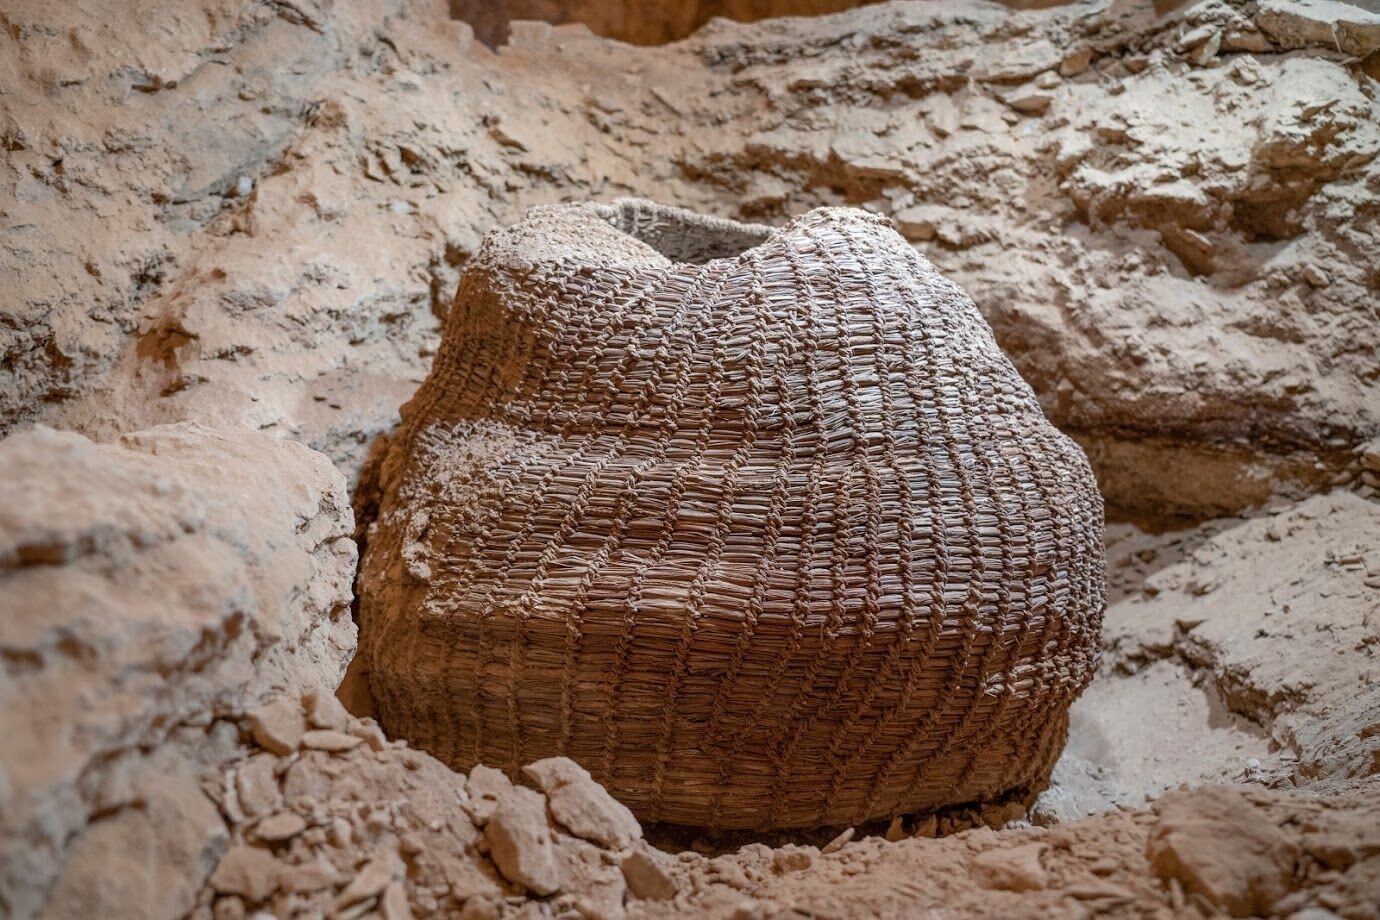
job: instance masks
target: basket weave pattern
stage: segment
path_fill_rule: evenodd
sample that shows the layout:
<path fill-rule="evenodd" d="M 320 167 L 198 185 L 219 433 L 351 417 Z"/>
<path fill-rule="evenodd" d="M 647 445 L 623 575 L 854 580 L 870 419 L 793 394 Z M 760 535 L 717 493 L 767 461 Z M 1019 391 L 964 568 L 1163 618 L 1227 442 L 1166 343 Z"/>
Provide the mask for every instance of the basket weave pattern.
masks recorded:
<path fill-rule="evenodd" d="M 1083 453 L 1050 425 L 970 300 L 881 220 L 859 211 L 821 208 L 772 231 L 630 200 L 534 209 L 521 224 L 490 235 L 467 270 L 431 374 L 411 404 L 382 469 L 383 502 L 366 550 L 361 643 L 384 726 L 463 770 L 481 761 L 508 769 L 554 753 L 574 757 L 646 821 L 754 829 L 842 824 L 1000 795 L 1044 782 L 1065 739 L 1068 706 L 1094 674 L 1103 604 L 1102 503 Z"/>

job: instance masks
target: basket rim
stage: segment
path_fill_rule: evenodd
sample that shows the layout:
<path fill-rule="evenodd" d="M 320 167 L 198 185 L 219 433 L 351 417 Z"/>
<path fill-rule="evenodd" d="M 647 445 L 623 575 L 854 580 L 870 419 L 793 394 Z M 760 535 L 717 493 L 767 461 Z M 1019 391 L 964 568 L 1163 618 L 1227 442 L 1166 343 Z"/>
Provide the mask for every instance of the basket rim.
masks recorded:
<path fill-rule="evenodd" d="M 607 201 L 572 202 L 533 206 L 524 213 L 522 220 L 506 229 L 513 229 L 528 223 L 543 212 L 564 214 L 577 219 L 590 218 L 662 259 L 672 271 L 694 273 L 720 268 L 729 263 L 743 263 L 763 254 L 783 240 L 808 231 L 811 226 L 845 220 L 863 220 L 897 233 L 896 226 L 891 220 L 856 207 L 833 205 L 818 206 L 788 217 L 781 225 L 742 221 L 699 212 L 689 208 L 664 204 L 651 199 L 629 196 L 621 196 Z M 726 234 L 755 239 L 752 244 L 725 256 L 694 260 L 672 257 L 626 224 L 637 216 L 673 222 L 687 229 L 713 236 Z"/>

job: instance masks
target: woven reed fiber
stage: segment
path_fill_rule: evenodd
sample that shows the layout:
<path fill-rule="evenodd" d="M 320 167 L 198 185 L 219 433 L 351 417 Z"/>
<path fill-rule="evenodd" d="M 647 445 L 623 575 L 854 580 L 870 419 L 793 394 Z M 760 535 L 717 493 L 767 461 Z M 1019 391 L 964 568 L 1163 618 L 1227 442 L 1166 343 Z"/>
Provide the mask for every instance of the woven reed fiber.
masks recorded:
<path fill-rule="evenodd" d="M 1104 597 L 1101 500 L 1083 452 L 1051 426 L 971 301 L 880 218 L 851 209 L 818 209 L 772 231 L 635 200 L 622 202 L 534 208 L 519 225 L 489 235 L 465 272 L 432 372 L 409 407 L 380 473 L 383 500 L 366 549 L 361 647 L 383 725 L 462 770 L 482 761 L 511 771 L 536 758 L 565 753 L 584 765 L 643 820 L 742 829 L 837 825 L 1027 790 L 1045 781 L 1066 735 L 1068 706 L 1094 674 Z"/>

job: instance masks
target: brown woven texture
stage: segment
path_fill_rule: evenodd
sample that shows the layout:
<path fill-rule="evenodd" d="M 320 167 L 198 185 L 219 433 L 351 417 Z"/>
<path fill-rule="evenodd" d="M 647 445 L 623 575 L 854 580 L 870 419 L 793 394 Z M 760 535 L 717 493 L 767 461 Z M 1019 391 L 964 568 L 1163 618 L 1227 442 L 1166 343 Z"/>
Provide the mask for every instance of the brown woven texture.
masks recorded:
<path fill-rule="evenodd" d="M 646 821 L 756 829 L 844 824 L 1030 789 L 1045 781 L 1065 738 L 1068 707 L 1094 673 L 1104 598 L 1101 500 L 1083 452 L 1051 426 L 971 301 L 880 218 L 852 209 L 818 209 L 772 231 L 630 199 L 611 204 L 534 208 L 519 225 L 489 235 L 465 273 L 434 366 L 381 467 L 382 504 L 367 546 L 361 624 L 365 662 L 383 725 L 462 770 L 482 761 L 509 770 L 546 755 L 571 755 Z"/>

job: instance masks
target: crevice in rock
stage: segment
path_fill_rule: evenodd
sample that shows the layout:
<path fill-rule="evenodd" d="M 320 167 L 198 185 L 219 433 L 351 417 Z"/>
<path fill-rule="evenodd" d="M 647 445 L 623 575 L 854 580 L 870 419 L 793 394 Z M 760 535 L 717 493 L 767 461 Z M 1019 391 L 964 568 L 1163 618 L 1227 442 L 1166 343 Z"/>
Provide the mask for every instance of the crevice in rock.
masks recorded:
<path fill-rule="evenodd" d="M 636 0 L 450 0 L 451 15 L 470 24 L 479 40 L 494 48 L 509 40 L 511 22 L 518 20 L 540 21 L 555 24 L 576 22 L 586 24 L 595 34 L 638 45 L 660 45 L 686 37 L 717 16 L 745 22 L 775 17 L 824 15 L 874 3 L 879 0 L 653 0 L 647 3 Z"/>

